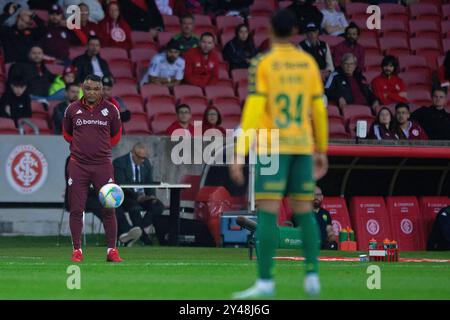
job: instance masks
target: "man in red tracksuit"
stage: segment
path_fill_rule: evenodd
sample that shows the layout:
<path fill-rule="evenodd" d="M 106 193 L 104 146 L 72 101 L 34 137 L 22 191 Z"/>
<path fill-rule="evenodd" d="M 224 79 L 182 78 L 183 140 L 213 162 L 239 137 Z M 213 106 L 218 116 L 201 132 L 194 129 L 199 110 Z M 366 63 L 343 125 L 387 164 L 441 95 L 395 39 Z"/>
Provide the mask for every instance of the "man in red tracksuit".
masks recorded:
<path fill-rule="evenodd" d="M 199 45 L 198 47 L 190 49 L 184 54 L 185 66 L 184 81 L 188 84 L 203 87 L 217 83 L 219 78 L 219 56 L 214 50 L 214 37 L 210 32 L 206 32 L 201 35 Z"/>
<path fill-rule="evenodd" d="M 83 258 L 81 247 L 81 234 L 83 226 L 83 214 L 90 184 L 92 183 L 97 194 L 102 186 L 108 183 L 114 182 L 114 174 L 112 162 L 111 149 L 120 141 L 122 127 L 119 110 L 111 103 L 102 98 L 102 79 L 95 75 L 88 75 L 83 83 L 84 96 L 79 100 L 70 104 L 65 111 L 63 122 L 63 136 L 70 144 L 70 160 L 68 166 L 68 179 L 67 184 L 70 219 L 69 223 L 72 236 L 73 246 L 72 262 L 81 262 Z M 117 232 L 117 223 L 114 209 L 102 208 L 103 222 L 107 243 L 107 262 L 121 262 L 116 246 Z"/>

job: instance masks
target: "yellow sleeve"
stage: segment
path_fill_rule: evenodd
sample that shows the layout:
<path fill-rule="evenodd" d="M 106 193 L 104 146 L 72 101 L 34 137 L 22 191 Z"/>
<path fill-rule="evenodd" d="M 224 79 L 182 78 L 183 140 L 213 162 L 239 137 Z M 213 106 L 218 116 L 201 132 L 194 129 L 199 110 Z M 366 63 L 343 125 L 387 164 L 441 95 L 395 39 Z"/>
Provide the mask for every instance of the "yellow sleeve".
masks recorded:
<path fill-rule="evenodd" d="M 316 152 L 326 152 L 328 147 L 328 125 L 327 112 L 323 97 L 324 93 L 323 90 L 323 86 L 319 70 L 316 64 L 314 64 L 314 70 L 312 93 L 311 100 L 312 112 L 312 116 L 314 132 L 316 148 Z"/>
<path fill-rule="evenodd" d="M 260 120 L 264 113 L 267 99 L 266 95 L 267 93 L 267 81 L 264 75 L 264 67 L 259 58 L 253 58 L 249 70 L 249 86 L 248 88 L 249 94 L 247 98 L 243 109 L 240 126 L 242 131 L 238 137 L 236 146 L 236 150 L 239 155 L 246 155 L 255 138 L 255 131 L 249 129 L 258 129 L 260 126 Z"/>

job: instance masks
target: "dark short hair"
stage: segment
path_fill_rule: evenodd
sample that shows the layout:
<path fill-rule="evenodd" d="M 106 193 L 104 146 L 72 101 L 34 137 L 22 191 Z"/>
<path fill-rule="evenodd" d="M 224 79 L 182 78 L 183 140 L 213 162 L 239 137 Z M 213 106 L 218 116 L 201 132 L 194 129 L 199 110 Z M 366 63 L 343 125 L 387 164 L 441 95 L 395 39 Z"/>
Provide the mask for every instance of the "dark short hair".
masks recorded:
<path fill-rule="evenodd" d="M 100 38 L 96 35 L 89 35 L 88 38 L 87 42 L 89 42 L 93 40 L 98 40 L 100 43 Z"/>
<path fill-rule="evenodd" d="M 397 73 L 399 65 L 398 61 L 396 57 L 392 55 L 388 55 L 384 57 L 381 63 L 382 68 L 383 67 L 388 65 L 392 65 L 394 68 L 394 73 Z"/>
<path fill-rule="evenodd" d="M 191 109 L 189 105 L 185 104 L 180 104 L 176 106 L 176 113 L 178 114 L 180 109 L 185 108 L 187 108 L 190 112 L 191 110 Z"/>
<path fill-rule="evenodd" d="M 19 87 L 27 86 L 27 82 L 26 79 L 21 76 L 17 75 L 12 78 L 10 82 L 10 85 L 15 86 L 21 86 Z"/>
<path fill-rule="evenodd" d="M 345 29 L 345 34 L 347 33 L 349 29 L 357 29 L 358 36 L 360 34 L 360 30 L 359 26 L 355 23 L 354 22 L 350 22 L 350 23 Z"/>
<path fill-rule="evenodd" d="M 292 35 L 294 28 L 296 24 L 295 18 L 293 14 L 290 10 L 286 9 L 281 9 L 274 12 L 271 18 L 271 26 L 274 33 L 276 37 L 281 38 L 286 38 Z"/>
<path fill-rule="evenodd" d="M 65 91 L 69 91 L 72 87 L 80 87 L 80 84 L 76 83 L 69 83 L 71 84 L 67 84 L 65 88 Z"/>
<path fill-rule="evenodd" d="M 215 36 L 210 32 L 205 32 L 201 34 L 200 39 L 202 39 L 207 36 L 214 38 L 212 39 L 215 40 Z"/>
<path fill-rule="evenodd" d="M 432 96 L 436 91 L 440 91 L 446 94 L 447 94 L 447 89 L 446 87 L 436 86 L 438 87 L 434 87 L 432 90 Z"/>
<path fill-rule="evenodd" d="M 194 15 L 193 15 L 189 13 L 182 15 L 179 20 L 181 24 L 183 20 L 187 18 L 189 18 L 195 21 L 195 19 Z"/>
<path fill-rule="evenodd" d="M 98 82 L 102 83 L 102 78 L 94 74 L 90 74 L 85 77 L 84 81 L 88 81 L 89 80 L 94 82 Z"/>
<path fill-rule="evenodd" d="M 401 108 L 405 108 L 409 111 L 410 111 L 410 107 L 409 104 L 400 102 L 401 103 L 397 103 L 395 107 L 395 109 L 396 111 Z"/>

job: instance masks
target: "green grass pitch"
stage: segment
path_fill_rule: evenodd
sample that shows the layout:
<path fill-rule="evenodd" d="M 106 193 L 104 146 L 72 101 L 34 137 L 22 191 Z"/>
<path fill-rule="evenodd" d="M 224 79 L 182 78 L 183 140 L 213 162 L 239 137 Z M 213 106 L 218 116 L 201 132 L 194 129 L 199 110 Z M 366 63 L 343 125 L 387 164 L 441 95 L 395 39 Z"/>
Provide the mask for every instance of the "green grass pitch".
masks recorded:
<path fill-rule="evenodd" d="M 244 248 L 229 248 L 145 247 L 138 245 L 131 248 L 120 248 L 120 253 L 125 262 L 118 264 L 105 263 L 106 248 L 94 246 L 95 238 L 88 239 L 88 246 L 83 249 L 85 261 L 79 265 L 81 272 L 81 290 L 68 290 L 66 284 L 68 276 L 67 269 L 70 264 L 71 245 L 68 238 L 63 238 L 61 246 L 57 247 L 55 237 L 0 237 L 0 299 L 214 299 L 229 299 L 233 292 L 245 289 L 255 281 L 256 263 L 248 259 L 248 251 Z M 322 285 L 322 299 L 450 299 L 450 263 L 405 263 L 377 263 L 381 269 L 381 290 L 369 290 L 366 285 L 368 277 L 367 268 L 372 262 L 320 262 L 320 274 Z M 303 263 L 299 261 L 276 261 L 276 271 L 277 299 L 307 299 L 302 291 Z M 445 259 L 450 259 L 450 252 L 402 252 L 401 257 L 415 257 Z M 342 252 L 322 251 L 321 256 L 358 256 L 357 252 Z M 299 252 L 292 250 L 279 250 L 277 256 L 298 256 Z"/>

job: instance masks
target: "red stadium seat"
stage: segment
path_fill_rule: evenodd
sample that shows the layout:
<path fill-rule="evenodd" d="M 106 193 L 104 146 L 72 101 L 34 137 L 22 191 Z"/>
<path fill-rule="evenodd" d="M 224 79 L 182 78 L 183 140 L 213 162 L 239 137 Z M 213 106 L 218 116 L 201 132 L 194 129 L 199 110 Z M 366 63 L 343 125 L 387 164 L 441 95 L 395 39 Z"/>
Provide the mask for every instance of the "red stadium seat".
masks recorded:
<path fill-rule="evenodd" d="M 404 38 L 409 36 L 408 29 L 408 24 L 404 23 L 402 20 L 390 19 L 384 19 L 381 24 L 381 28 L 380 32 L 382 33 L 383 37 L 400 37 Z"/>
<path fill-rule="evenodd" d="M 150 32 L 136 31 L 132 31 L 131 34 L 131 39 L 133 44 L 144 43 L 154 43 L 154 40 L 151 36 Z"/>
<path fill-rule="evenodd" d="M 380 46 L 381 50 L 385 52 L 385 54 L 389 54 L 397 56 L 403 54 L 409 54 L 410 52 L 409 46 L 407 38 L 391 37 L 384 37 L 380 39 Z"/>
<path fill-rule="evenodd" d="M 425 240 L 427 240 L 430 233 L 432 229 L 433 224 L 437 214 L 441 209 L 450 205 L 450 198 L 443 196 L 424 196 L 419 198 L 419 201 L 421 213 L 424 223 L 423 229 L 424 229 Z"/>
<path fill-rule="evenodd" d="M 62 75 L 63 73 L 64 67 L 63 65 L 55 64 L 45 64 L 46 68 L 52 73 L 56 75 Z"/>
<path fill-rule="evenodd" d="M 351 227 L 350 219 L 349 214 L 347 207 L 345 198 L 341 197 L 331 197 L 325 196 L 322 203 L 321 207 L 329 212 L 331 217 L 332 221 L 333 230 L 336 236 L 336 239 L 338 239 L 339 231 L 344 228 Z"/>
<path fill-rule="evenodd" d="M 410 36 L 417 38 L 421 38 L 425 39 L 430 38 L 434 39 L 439 40 L 441 35 L 440 29 L 440 25 L 435 22 L 436 21 L 427 20 L 421 21 L 423 20 L 413 20 L 409 22 L 410 34 Z"/>
<path fill-rule="evenodd" d="M 220 37 L 220 42 L 222 45 L 223 48 L 229 41 L 233 39 L 235 35 L 234 32 L 235 31 L 229 31 L 222 33 Z"/>
<path fill-rule="evenodd" d="M 398 57 L 399 61 L 400 70 L 403 71 L 413 71 L 418 69 L 421 70 L 425 69 L 429 71 L 429 67 L 425 58 L 420 56 L 414 55 L 403 55 Z"/>
<path fill-rule="evenodd" d="M 215 27 L 211 25 L 207 25 L 205 26 L 196 26 L 194 29 L 194 33 L 200 36 L 202 34 L 208 32 L 212 34 L 213 34 L 215 42 L 216 43 L 220 42 L 217 36 L 217 31 Z"/>
<path fill-rule="evenodd" d="M 195 16 L 194 14 L 195 20 L 195 27 L 202 26 L 211 26 L 213 25 L 211 20 L 210 16 L 207 15 L 197 14 Z"/>
<path fill-rule="evenodd" d="M 347 106 L 343 108 L 343 115 L 345 119 L 349 119 L 356 116 L 370 116 L 372 115 L 370 107 L 363 105 L 347 105 Z"/>
<path fill-rule="evenodd" d="M 19 133 L 17 128 L 16 128 L 13 120 L 12 119 L 4 118 L 0 118 L 0 134 L 17 134 Z"/>
<path fill-rule="evenodd" d="M 259 33 L 254 36 L 254 41 L 255 45 L 257 48 L 260 47 L 263 42 L 267 39 L 269 39 L 269 38 L 268 34 L 263 33 Z"/>
<path fill-rule="evenodd" d="M 218 31 L 222 31 L 224 29 L 229 29 L 233 28 L 233 29 L 238 25 L 244 23 L 244 21 L 242 17 L 238 16 L 220 16 L 216 17 L 216 24 Z"/>
<path fill-rule="evenodd" d="M 388 214 L 390 221 L 393 240 L 397 241 L 400 250 L 425 250 L 425 245 L 423 224 L 423 220 L 420 211 L 419 205 L 416 197 L 412 196 L 408 196 L 404 197 L 400 196 L 391 196 L 386 198 L 386 204 L 389 214 Z"/>
<path fill-rule="evenodd" d="M 146 120 L 147 119 L 133 118 L 130 121 L 123 123 L 124 127 L 125 134 L 128 135 L 149 135 L 152 133 L 151 132 L 148 127 L 148 124 Z"/>
<path fill-rule="evenodd" d="M 177 100 L 178 100 L 184 97 L 191 96 L 203 96 L 203 92 L 201 87 L 190 85 L 178 85 L 174 87 L 174 95 Z"/>
<path fill-rule="evenodd" d="M 164 134 L 167 128 L 176 120 L 176 117 L 175 112 L 173 115 L 165 114 L 158 114 L 156 115 L 151 123 L 151 125 L 153 133 L 158 134 Z"/>
<path fill-rule="evenodd" d="M 159 32 L 158 37 L 158 42 L 160 47 L 162 47 L 166 46 L 168 42 L 172 39 L 175 34 L 175 32 Z"/>
<path fill-rule="evenodd" d="M 430 90 L 425 90 L 415 89 L 413 90 L 408 90 L 407 93 L 408 100 L 413 103 L 420 105 L 430 105 L 432 100 L 431 97 Z"/>
<path fill-rule="evenodd" d="M 302 34 L 296 34 L 291 37 L 291 43 L 295 45 L 297 45 L 301 42 L 306 39 L 306 36 Z"/>
<path fill-rule="evenodd" d="M 342 38 L 334 36 L 328 35 L 321 35 L 319 39 L 327 43 L 329 46 L 331 48 L 342 42 Z"/>
<path fill-rule="evenodd" d="M 130 94 L 138 94 L 136 84 L 123 84 L 119 86 L 117 85 L 113 86 L 112 91 L 113 96 L 118 96 Z"/>
<path fill-rule="evenodd" d="M 450 38 L 445 38 L 447 39 L 442 39 L 442 43 L 443 51 L 446 52 L 450 50 Z"/>
<path fill-rule="evenodd" d="M 217 108 L 220 112 L 222 116 L 223 117 L 231 115 L 236 115 L 240 116 L 241 114 L 241 109 L 240 104 L 238 98 L 234 97 L 219 97 L 214 99 L 213 99 L 211 104 Z"/>
<path fill-rule="evenodd" d="M 442 12 L 442 18 L 448 20 L 450 20 L 450 4 L 442 4 L 442 8 L 441 6 Z"/>
<path fill-rule="evenodd" d="M 153 56 L 157 54 L 157 51 L 153 49 L 149 48 L 134 48 L 130 50 L 130 57 L 131 61 L 135 62 L 145 60 L 149 61 L 151 60 Z"/>
<path fill-rule="evenodd" d="M 233 83 L 231 79 L 220 79 L 219 77 L 218 83 L 217 81 L 216 86 L 228 87 L 233 89 L 234 92 L 234 90 Z"/>
<path fill-rule="evenodd" d="M 115 59 L 109 62 L 109 64 L 110 70 L 113 75 L 114 78 L 121 77 L 135 78 L 134 77 L 133 72 L 132 65 L 131 61 L 127 59 Z"/>
<path fill-rule="evenodd" d="M 449 38 L 450 36 L 450 20 L 444 20 L 446 21 L 441 21 L 441 32 L 442 36 Z"/>
<path fill-rule="evenodd" d="M 329 117 L 329 138 L 332 139 L 348 139 L 352 136 L 347 132 L 343 123 L 341 119 L 336 118 L 332 118 L 331 120 Z"/>
<path fill-rule="evenodd" d="M 142 97 L 139 95 L 122 95 L 120 97 L 128 110 L 132 113 L 147 115 L 144 109 Z"/>
<path fill-rule="evenodd" d="M 49 17 L 49 12 L 46 10 L 35 10 L 37 9 L 33 10 L 36 15 L 40 18 L 46 22 L 48 21 Z"/>
<path fill-rule="evenodd" d="M 414 86 L 430 86 L 431 82 L 430 74 L 429 71 L 424 70 L 420 69 L 420 70 L 409 71 L 400 73 L 399 76 L 405 83 L 408 89 L 412 88 Z"/>
<path fill-rule="evenodd" d="M 86 49 L 87 50 L 85 46 L 77 46 L 75 47 L 70 47 L 69 50 L 69 57 L 72 61 L 75 57 L 77 57 L 85 53 Z M 103 55 L 103 50 L 102 52 L 102 57 Z"/>
<path fill-rule="evenodd" d="M 398 4 L 388 3 L 382 3 L 378 6 L 380 7 L 382 16 L 385 17 L 404 16 L 408 17 L 408 12 L 406 7 L 402 5 Z M 386 20 L 388 19 L 384 19 L 383 24 Z"/>
<path fill-rule="evenodd" d="M 147 100 L 146 107 L 148 117 L 151 119 L 157 114 L 165 114 L 174 115 L 175 113 L 175 102 L 173 97 L 169 96 L 152 96 Z"/>
<path fill-rule="evenodd" d="M 103 47 L 101 50 L 101 57 L 106 60 L 109 61 L 115 59 L 128 59 L 128 54 L 126 50 L 121 48 L 113 47 Z"/>
<path fill-rule="evenodd" d="M 337 116 L 341 117 L 340 109 L 336 105 L 328 104 L 327 109 L 327 114 L 329 117 L 332 116 Z"/>
<path fill-rule="evenodd" d="M 248 77 L 248 69 L 235 69 L 231 71 L 231 77 L 233 81 L 234 85 L 243 79 L 247 79 Z"/>
<path fill-rule="evenodd" d="M 381 72 L 381 64 L 383 57 L 383 56 L 379 54 L 373 55 L 375 54 L 365 55 L 365 67 L 366 71 L 372 71 Z"/>
<path fill-rule="evenodd" d="M 48 113 L 44 108 L 43 104 L 40 102 L 35 101 L 31 101 L 32 118 L 39 118 L 47 120 L 48 118 Z"/>
<path fill-rule="evenodd" d="M 379 75 L 380 75 L 381 70 L 377 71 L 370 71 L 364 72 L 364 76 L 369 84 L 370 83 L 371 83 L 373 79 Z M 381 63 L 380 65 L 380 70 L 381 68 Z"/>
<path fill-rule="evenodd" d="M 224 79 L 228 80 L 230 79 L 228 71 L 223 69 L 219 69 L 219 79 Z"/>
<path fill-rule="evenodd" d="M 158 85 L 154 84 L 145 84 L 140 88 L 141 96 L 145 99 L 152 96 L 170 96 L 170 94 L 169 89 L 165 86 Z"/>
<path fill-rule="evenodd" d="M 205 96 L 185 96 L 181 98 L 180 99 L 179 104 L 186 104 L 190 106 L 192 112 L 193 114 L 195 109 L 197 113 L 201 112 L 203 115 L 203 113 L 208 106 L 208 102 Z"/>
<path fill-rule="evenodd" d="M 257 16 L 270 16 L 275 9 L 273 2 L 264 0 L 255 0 L 251 6 L 250 7 L 250 14 L 252 17 Z"/>
<path fill-rule="evenodd" d="M 366 10 L 369 5 L 365 3 L 353 2 L 355 3 L 346 3 L 345 8 L 346 14 L 350 21 L 351 20 L 355 17 L 359 17 L 363 16 L 365 17 L 367 15 Z"/>
<path fill-rule="evenodd" d="M 378 106 L 375 110 L 375 112 L 378 116 L 378 114 L 382 108 L 387 108 L 392 112 L 390 113 L 395 114 L 395 104 L 390 104 L 388 105 L 382 105 Z"/>
<path fill-rule="evenodd" d="M 35 125 L 36 125 L 39 130 L 39 135 L 45 135 L 52 134 L 52 132 L 49 127 L 47 119 L 37 118 L 30 118 L 29 120 Z M 24 126 L 24 130 L 25 134 L 30 135 L 30 134 L 33 135 L 34 133 L 33 129 L 29 126 Z"/>
<path fill-rule="evenodd" d="M 380 49 L 378 42 L 376 38 L 364 37 L 360 37 L 358 41 L 359 44 L 363 46 L 366 50 L 367 51 L 369 50 L 374 53 L 379 53 Z"/>
<path fill-rule="evenodd" d="M 234 129 L 239 126 L 241 117 L 237 115 L 229 115 L 225 117 L 223 117 L 222 122 L 222 127 L 226 129 Z"/>
<path fill-rule="evenodd" d="M 283 1 L 279 1 L 279 3 L 278 4 L 280 9 L 282 9 L 286 8 L 293 3 L 291 2 L 293 1 L 287 0 L 288 1 L 284 0 Z"/>
<path fill-rule="evenodd" d="M 433 4 L 421 3 L 416 3 L 409 6 L 411 19 L 412 18 L 413 18 L 417 20 L 431 20 L 440 23 L 441 17 L 441 15 L 439 11 L 439 7 Z"/>
<path fill-rule="evenodd" d="M 234 91 L 233 89 L 229 87 L 212 85 L 210 86 L 206 86 L 205 89 L 205 95 L 209 100 L 213 100 L 214 98 L 221 97 L 233 97 L 235 96 Z"/>
<path fill-rule="evenodd" d="M 248 90 L 247 87 L 239 87 L 238 90 L 238 95 L 241 105 L 243 104 L 248 94 Z"/>
<path fill-rule="evenodd" d="M 355 231 L 355 235 L 357 243 L 358 250 L 368 250 L 368 246 L 369 240 L 373 238 L 378 241 L 382 241 L 387 238 L 392 240 L 392 235 L 384 199 L 381 197 L 372 197 L 356 196 L 351 199 L 350 206 L 350 216 L 352 225 Z"/>
<path fill-rule="evenodd" d="M 179 17 L 175 15 L 162 15 L 164 26 L 165 28 L 170 27 L 177 27 L 178 29 L 180 28 L 180 24 Z"/>
<path fill-rule="evenodd" d="M 250 31 L 254 31 L 261 28 L 265 28 L 270 25 L 270 17 L 258 16 L 256 17 L 251 17 L 248 19 L 248 23 Z"/>

